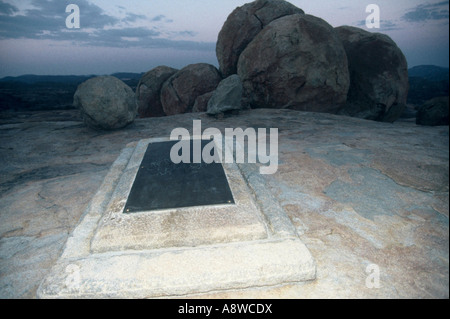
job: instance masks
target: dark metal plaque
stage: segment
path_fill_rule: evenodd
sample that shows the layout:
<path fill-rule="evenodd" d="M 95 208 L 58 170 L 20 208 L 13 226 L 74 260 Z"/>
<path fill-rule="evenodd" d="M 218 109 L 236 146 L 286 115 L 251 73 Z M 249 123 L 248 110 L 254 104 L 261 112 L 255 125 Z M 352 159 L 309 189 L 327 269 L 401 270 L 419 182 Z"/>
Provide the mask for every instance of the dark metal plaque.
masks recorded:
<path fill-rule="evenodd" d="M 165 209 L 224 204 L 234 204 L 234 200 L 223 168 L 221 163 L 206 164 L 202 159 L 201 163 L 193 163 L 193 141 L 190 142 L 191 163 L 184 163 L 176 164 L 171 161 L 170 154 L 172 148 L 178 141 L 149 144 L 137 174 L 124 209 L 124 213 L 134 213 Z M 211 142 L 204 139 L 201 143 L 201 149 Z"/>

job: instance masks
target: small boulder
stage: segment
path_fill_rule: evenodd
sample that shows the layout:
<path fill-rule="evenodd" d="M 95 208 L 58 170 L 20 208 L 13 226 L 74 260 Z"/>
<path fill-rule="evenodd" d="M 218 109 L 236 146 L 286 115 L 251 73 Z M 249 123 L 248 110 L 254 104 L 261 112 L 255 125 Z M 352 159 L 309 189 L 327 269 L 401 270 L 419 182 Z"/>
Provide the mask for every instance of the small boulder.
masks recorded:
<path fill-rule="evenodd" d="M 418 125 L 431 126 L 440 126 L 449 125 L 449 96 L 445 97 L 438 97 L 430 100 L 424 103 L 419 109 L 417 113 L 417 117 L 416 122 Z"/>
<path fill-rule="evenodd" d="M 115 77 L 111 76 L 103 76 L 93 78 L 79 85 L 74 96 L 74 106 L 80 109 L 83 120 L 90 127 L 96 129 L 109 130 L 120 129 L 130 124 L 135 120 L 137 113 L 137 108 L 135 99 L 135 95 L 131 88 L 122 81 Z"/>
<path fill-rule="evenodd" d="M 161 92 L 161 102 L 166 115 L 173 115 L 192 112 L 194 104 L 197 98 L 202 95 L 215 90 L 222 78 L 217 68 L 212 65 L 203 63 L 189 65 L 177 72 L 166 81 L 163 86 Z"/>
<path fill-rule="evenodd" d="M 409 87 L 408 71 L 406 58 L 393 40 L 386 35 L 378 33 L 372 33 L 356 27 L 343 26 L 336 29 L 338 36 L 342 41 L 348 57 L 351 82 L 346 106 L 341 110 L 339 114 L 377 121 L 393 122 L 399 118 L 405 109 Z"/>
<path fill-rule="evenodd" d="M 179 70 L 165 66 L 158 66 L 142 76 L 136 89 L 136 98 L 138 106 L 138 114 L 140 118 L 155 117 L 161 117 L 165 115 L 160 99 L 160 95 L 161 89 L 165 81 Z"/>
<path fill-rule="evenodd" d="M 216 53 L 222 74 L 224 78 L 237 73 L 237 65 L 239 56 L 260 31 L 271 22 L 281 17 L 297 13 L 301 14 L 305 12 L 286 1 L 280 0 L 257 0 L 237 8 L 230 14 L 219 34 L 216 49 Z"/>
<path fill-rule="evenodd" d="M 349 78 L 347 58 L 342 43 L 331 26 L 322 19 L 310 15 L 300 14 L 294 14 L 277 19 L 264 28 L 253 40 L 241 54 L 238 64 L 238 73 L 243 83 L 244 91 L 243 96 L 244 102 L 254 108 L 287 108 L 304 111 L 336 113 L 345 104 L 349 86 Z"/>
<path fill-rule="evenodd" d="M 240 110 L 242 107 L 242 98 L 243 88 L 242 83 L 238 75 L 231 75 L 231 76 L 221 81 L 212 96 L 208 103 L 207 112 L 208 115 L 215 115 L 226 112 L 236 110 Z"/>
<path fill-rule="evenodd" d="M 207 111 L 208 103 L 212 96 L 214 92 L 215 91 L 211 91 L 198 97 L 195 102 L 193 108 L 192 112 L 196 113 L 199 112 L 205 112 Z"/>

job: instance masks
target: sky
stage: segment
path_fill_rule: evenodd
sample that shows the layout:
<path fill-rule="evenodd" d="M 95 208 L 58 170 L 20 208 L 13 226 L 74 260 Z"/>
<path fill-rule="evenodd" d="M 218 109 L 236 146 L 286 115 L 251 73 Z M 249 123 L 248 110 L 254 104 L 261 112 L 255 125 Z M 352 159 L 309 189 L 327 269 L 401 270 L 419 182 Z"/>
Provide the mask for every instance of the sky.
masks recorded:
<path fill-rule="evenodd" d="M 181 68 L 189 64 L 203 62 L 218 66 L 215 49 L 218 34 L 229 14 L 237 7 L 251 0 L 0 0 L 0 77 L 28 74 L 49 75 L 100 75 L 118 72 L 146 72 L 159 65 Z M 309 14 L 322 18 L 334 27 L 345 25 L 360 27 L 368 31 L 385 33 L 395 41 L 407 58 L 409 67 L 426 64 L 449 67 L 449 0 L 291 0 L 290 2 Z M 368 4 L 376 4 L 380 9 L 381 29 L 367 29 L 366 18 L 370 15 L 366 11 Z M 65 10 L 70 3 L 79 6 L 80 27 L 68 29 L 66 19 L 72 13 Z"/>

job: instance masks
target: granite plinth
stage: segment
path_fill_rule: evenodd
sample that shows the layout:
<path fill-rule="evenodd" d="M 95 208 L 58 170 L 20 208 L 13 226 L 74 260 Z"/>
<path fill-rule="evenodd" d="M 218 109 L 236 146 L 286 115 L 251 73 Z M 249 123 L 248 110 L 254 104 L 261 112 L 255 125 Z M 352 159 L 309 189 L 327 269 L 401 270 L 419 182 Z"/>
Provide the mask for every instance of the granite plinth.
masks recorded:
<path fill-rule="evenodd" d="M 191 295 L 200 293 L 310 281 L 315 278 L 316 268 L 314 260 L 306 247 L 297 236 L 295 229 L 282 209 L 269 196 L 264 198 L 265 205 L 260 205 L 261 200 L 256 197 L 236 164 L 219 164 L 223 170 L 235 203 L 150 210 L 129 214 L 124 212 L 129 195 L 150 144 L 166 142 L 166 139 L 148 139 L 128 146 L 117 159 L 91 203 L 83 219 L 68 241 L 61 257 L 38 289 L 37 296 L 41 298 L 147 298 Z M 253 181 L 253 185 L 258 185 L 258 181 Z"/>

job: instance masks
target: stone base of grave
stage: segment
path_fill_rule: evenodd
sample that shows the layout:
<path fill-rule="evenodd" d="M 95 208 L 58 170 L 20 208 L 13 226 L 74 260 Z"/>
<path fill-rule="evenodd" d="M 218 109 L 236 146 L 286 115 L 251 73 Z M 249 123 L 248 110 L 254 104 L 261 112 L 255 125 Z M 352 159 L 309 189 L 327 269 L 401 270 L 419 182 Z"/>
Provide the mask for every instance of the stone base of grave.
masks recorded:
<path fill-rule="evenodd" d="M 148 298 L 184 296 L 209 292 L 294 283 L 314 280 L 316 273 L 315 263 L 307 248 L 298 238 L 294 227 L 281 207 L 269 194 L 265 194 L 263 182 L 259 184 L 257 173 L 244 177 L 237 164 L 222 164 L 234 199 L 235 204 L 215 205 L 161 210 L 130 214 L 122 213 L 132 186 L 149 143 L 159 143 L 165 139 L 148 139 L 127 146 L 113 165 L 78 226 L 68 240 L 62 255 L 38 289 L 37 296 L 41 298 Z"/>

